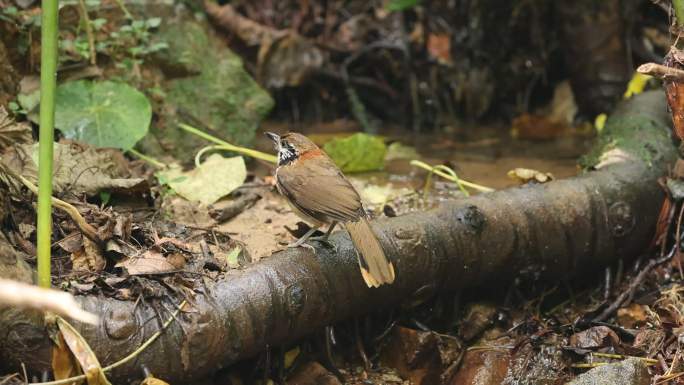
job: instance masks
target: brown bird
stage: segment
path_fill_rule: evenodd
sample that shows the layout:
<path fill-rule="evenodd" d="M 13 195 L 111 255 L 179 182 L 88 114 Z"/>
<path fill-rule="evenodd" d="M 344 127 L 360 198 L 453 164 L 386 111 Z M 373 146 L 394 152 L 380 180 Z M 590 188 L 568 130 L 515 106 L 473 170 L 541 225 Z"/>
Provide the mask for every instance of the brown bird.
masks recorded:
<path fill-rule="evenodd" d="M 279 191 L 287 200 L 295 212 L 304 220 L 314 226 L 308 232 L 288 247 L 300 247 L 309 239 L 317 239 L 325 242 L 337 223 L 342 223 L 349 233 L 352 241 L 358 252 L 358 260 L 362 276 L 368 287 L 377 287 L 386 283 L 392 283 L 395 278 L 393 265 L 387 258 L 369 223 L 358 193 L 330 158 L 316 145 L 301 133 L 288 133 L 281 136 L 270 132 L 265 133 L 276 145 L 278 153 L 278 166 L 275 173 L 276 185 Z M 329 226 L 325 235 L 319 238 L 309 238 L 316 230 L 326 224 Z"/>

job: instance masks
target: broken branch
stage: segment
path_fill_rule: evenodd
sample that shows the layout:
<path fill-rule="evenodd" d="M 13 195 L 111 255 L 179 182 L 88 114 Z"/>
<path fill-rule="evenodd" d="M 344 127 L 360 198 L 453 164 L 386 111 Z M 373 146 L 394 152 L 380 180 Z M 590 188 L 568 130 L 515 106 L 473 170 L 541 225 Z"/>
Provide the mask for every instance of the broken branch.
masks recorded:
<path fill-rule="evenodd" d="M 676 68 L 663 65 L 655 63 L 645 63 L 637 68 L 637 72 L 644 74 L 650 75 L 662 79 L 667 80 L 671 80 L 684 81 L 684 71 Z"/>
<path fill-rule="evenodd" d="M 43 311 L 47 311 L 74 319 L 85 323 L 94 324 L 97 322 L 98 318 L 95 314 L 84 311 L 72 295 L 66 292 L 51 289 L 47 289 L 36 286 L 10 280 L 0 278 L 0 304 L 20 308 L 28 308 Z"/>

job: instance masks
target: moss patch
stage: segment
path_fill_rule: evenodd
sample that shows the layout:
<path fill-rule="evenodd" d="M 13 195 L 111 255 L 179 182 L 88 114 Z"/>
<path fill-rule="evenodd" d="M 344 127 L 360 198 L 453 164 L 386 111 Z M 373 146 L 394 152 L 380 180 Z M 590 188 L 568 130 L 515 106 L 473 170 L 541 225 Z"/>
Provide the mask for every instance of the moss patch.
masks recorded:
<path fill-rule="evenodd" d="M 255 131 L 260 121 L 269 113 L 274 103 L 270 95 L 257 84 L 245 70 L 241 59 L 226 47 L 223 42 L 212 33 L 206 23 L 190 20 L 163 25 L 157 37 L 168 43 L 169 49 L 158 60 L 168 80 L 163 85 L 165 96 L 161 127 L 153 127 L 152 132 L 162 144 L 165 149 L 181 160 L 190 159 L 197 149 L 209 143 L 183 131 L 176 124 L 182 122 L 193 125 L 218 137 L 239 145 L 250 145 L 254 137 Z"/>
<path fill-rule="evenodd" d="M 585 169 L 597 165 L 602 154 L 612 150 L 618 149 L 645 162 L 650 167 L 664 161 L 671 161 L 671 159 L 665 159 L 662 154 L 671 154 L 668 149 L 672 147 L 672 142 L 670 134 L 670 119 L 665 107 L 664 94 L 660 91 L 654 91 L 635 96 L 629 101 L 621 105 L 608 120 L 591 151 L 580 159 L 580 163 Z"/>

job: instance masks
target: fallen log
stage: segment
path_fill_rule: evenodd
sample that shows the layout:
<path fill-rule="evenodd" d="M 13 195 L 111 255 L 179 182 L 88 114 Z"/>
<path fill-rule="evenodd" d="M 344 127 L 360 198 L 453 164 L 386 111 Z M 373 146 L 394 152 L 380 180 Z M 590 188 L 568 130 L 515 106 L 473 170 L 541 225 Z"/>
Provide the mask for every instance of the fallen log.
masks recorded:
<path fill-rule="evenodd" d="M 336 249 L 317 248 L 315 254 L 304 248 L 283 251 L 243 270 L 229 272 L 218 282 L 206 282 L 206 293 L 196 295 L 194 311 L 185 313 L 152 345 L 134 360 L 114 370 L 110 377 L 117 383 L 141 377 L 141 363 L 157 376 L 176 383 L 193 380 L 262 351 L 267 347 L 294 341 L 324 326 L 346 318 L 397 305 L 415 298 L 490 282 L 506 282 L 521 276 L 530 279 L 556 280 L 597 270 L 622 258 L 632 258 L 642 252 L 652 238 L 658 213 L 664 194 L 657 181 L 675 161 L 676 149 L 671 140 L 664 95 L 659 92 L 641 95 L 622 105 L 609 120 L 595 148 L 585 159 L 585 163 L 598 169 L 573 178 L 537 185 L 529 185 L 446 203 L 435 210 L 375 221 L 373 225 L 397 272 L 396 283 L 375 289 L 367 288 L 359 273 L 354 250 L 346 232 L 337 232 L 330 238 Z M 76 325 L 102 362 L 108 364 L 126 356 L 159 329 L 154 309 L 145 305 L 99 297 L 84 297 L 79 299 L 84 309 L 100 315 L 100 326 Z M 32 372 L 49 368 L 49 350 L 44 328 L 28 315 L 0 313 L 0 361 L 15 368 L 23 361 Z"/>

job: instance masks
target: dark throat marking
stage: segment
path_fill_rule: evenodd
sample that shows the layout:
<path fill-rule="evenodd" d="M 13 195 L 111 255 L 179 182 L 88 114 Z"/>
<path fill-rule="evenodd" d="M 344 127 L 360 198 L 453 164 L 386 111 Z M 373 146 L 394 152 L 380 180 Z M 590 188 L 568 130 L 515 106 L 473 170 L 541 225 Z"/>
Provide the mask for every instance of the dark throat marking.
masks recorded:
<path fill-rule="evenodd" d="M 290 144 L 286 142 L 282 142 L 280 148 L 278 156 L 278 165 L 280 166 L 288 164 L 296 160 L 299 156 L 296 150 Z"/>

